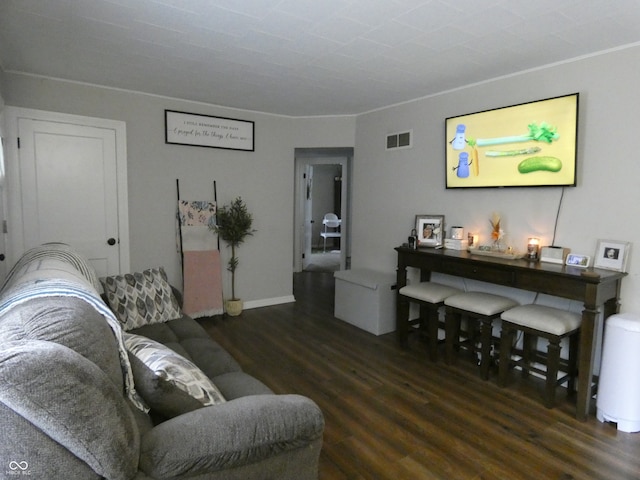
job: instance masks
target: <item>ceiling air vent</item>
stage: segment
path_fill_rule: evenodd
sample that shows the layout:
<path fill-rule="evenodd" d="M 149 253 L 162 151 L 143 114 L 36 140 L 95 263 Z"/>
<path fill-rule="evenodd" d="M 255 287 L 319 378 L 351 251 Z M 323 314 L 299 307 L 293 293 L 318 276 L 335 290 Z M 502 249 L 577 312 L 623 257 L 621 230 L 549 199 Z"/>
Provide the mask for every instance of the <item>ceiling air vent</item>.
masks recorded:
<path fill-rule="evenodd" d="M 409 129 L 409 131 L 390 134 L 386 136 L 386 149 L 388 150 L 408 148 L 412 148 L 412 137 L 413 131 Z"/>

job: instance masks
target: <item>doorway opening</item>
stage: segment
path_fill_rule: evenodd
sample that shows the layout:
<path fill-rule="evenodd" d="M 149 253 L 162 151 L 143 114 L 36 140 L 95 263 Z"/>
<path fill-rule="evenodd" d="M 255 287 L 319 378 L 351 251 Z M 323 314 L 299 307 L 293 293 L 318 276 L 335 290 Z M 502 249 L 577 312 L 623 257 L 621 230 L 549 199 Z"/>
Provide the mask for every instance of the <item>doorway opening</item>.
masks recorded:
<path fill-rule="evenodd" d="M 296 149 L 295 156 L 294 272 L 309 271 L 330 272 L 349 268 L 350 250 L 350 172 L 353 155 L 353 148 L 324 148 L 322 149 Z M 338 222 L 332 222 L 324 219 L 333 214 Z"/>

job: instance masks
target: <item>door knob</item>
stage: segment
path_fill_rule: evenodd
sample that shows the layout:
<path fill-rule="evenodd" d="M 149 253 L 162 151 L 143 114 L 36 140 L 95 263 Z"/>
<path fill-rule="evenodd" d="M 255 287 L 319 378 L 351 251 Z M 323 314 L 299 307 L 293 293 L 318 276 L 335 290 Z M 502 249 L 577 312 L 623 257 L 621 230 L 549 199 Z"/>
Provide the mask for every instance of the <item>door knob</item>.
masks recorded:
<path fill-rule="evenodd" d="M 109 238 L 107 241 L 108 245 L 112 246 L 116 244 L 116 239 L 114 238 Z"/>
<path fill-rule="evenodd" d="M 0 262 L 5 260 L 5 254 L 1 253 L 3 254 L 0 254 Z"/>

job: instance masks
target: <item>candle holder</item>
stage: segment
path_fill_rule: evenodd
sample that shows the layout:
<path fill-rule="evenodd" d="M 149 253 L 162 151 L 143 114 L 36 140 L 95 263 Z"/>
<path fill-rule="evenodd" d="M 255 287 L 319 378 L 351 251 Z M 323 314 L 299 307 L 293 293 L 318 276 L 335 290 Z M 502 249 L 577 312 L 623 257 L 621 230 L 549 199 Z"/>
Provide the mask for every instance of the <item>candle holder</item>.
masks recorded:
<path fill-rule="evenodd" d="M 479 236 L 476 234 L 472 233 L 468 233 L 467 240 L 468 238 L 468 247 L 471 248 L 478 248 L 479 244 Z"/>
<path fill-rule="evenodd" d="M 539 247 L 540 243 L 539 239 L 531 236 L 528 240 L 527 249 L 527 260 L 534 261 L 538 260 L 539 252 Z"/>

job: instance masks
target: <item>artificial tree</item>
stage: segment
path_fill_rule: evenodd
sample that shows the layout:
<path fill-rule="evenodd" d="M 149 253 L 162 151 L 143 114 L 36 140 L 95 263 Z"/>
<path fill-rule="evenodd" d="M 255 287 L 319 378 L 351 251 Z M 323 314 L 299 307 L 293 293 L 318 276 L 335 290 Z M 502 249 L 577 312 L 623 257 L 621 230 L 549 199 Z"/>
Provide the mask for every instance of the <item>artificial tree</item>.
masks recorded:
<path fill-rule="evenodd" d="M 236 297 L 235 288 L 235 273 L 239 263 L 239 259 L 236 255 L 236 248 L 245 241 L 246 237 L 252 235 L 256 231 L 252 229 L 253 219 L 252 215 L 248 210 L 246 205 L 241 197 L 237 197 L 235 200 L 219 208 L 216 213 L 216 225 L 211 227 L 220 237 L 224 241 L 231 247 L 231 257 L 228 262 L 227 269 L 231 274 L 231 301 L 240 303 L 240 299 Z"/>

